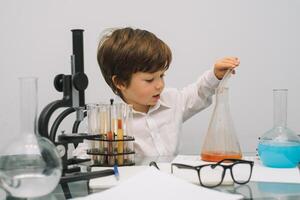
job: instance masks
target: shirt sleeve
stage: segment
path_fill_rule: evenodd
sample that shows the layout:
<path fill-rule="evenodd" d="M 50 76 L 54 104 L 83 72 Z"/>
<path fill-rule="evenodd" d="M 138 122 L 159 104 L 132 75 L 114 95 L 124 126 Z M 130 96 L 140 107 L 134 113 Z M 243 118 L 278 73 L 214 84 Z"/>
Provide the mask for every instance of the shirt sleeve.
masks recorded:
<path fill-rule="evenodd" d="M 220 81 L 221 80 L 218 80 L 213 71 L 214 70 L 210 70 L 205 72 L 202 76 L 200 76 L 196 82 L 185 87 L 180 91 L 182 109 L 183 113 L 183 122 L 185 121 L 197 113 L 211 105 L 212 101 L 212 97 Z"/>

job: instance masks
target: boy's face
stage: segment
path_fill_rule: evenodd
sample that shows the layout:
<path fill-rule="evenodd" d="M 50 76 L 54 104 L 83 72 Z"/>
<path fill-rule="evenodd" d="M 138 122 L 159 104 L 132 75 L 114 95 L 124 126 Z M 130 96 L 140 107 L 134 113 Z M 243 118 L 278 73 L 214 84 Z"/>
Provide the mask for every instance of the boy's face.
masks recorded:
<path fill-rule="evenodd" d="M 133 74 L 129 85 L 128 87 L 122 86 L 119 88 L 121 91 L 125 101 L 129 104 L 133 105 L 133 108 L 137 111 L 144 112 L 146 113 L 149 109 L 150 106 L 154 106 L 160 98 L 160 95 L 164 88 L 164 74 L 165 70 L 161 70 L 163 71 L 159 71 L 152 73 L 142 72 L 138 72 Z"/>

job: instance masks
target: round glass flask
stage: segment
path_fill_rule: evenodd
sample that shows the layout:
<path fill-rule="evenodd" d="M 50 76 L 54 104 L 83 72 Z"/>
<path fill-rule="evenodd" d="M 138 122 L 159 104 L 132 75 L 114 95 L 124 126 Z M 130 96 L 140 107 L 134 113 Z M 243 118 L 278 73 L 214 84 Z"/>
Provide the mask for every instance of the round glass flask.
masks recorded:
<path fill-rule="evenodd" d="M 300 139 L 298 135 L 293 131 L 287 127 L 287 97 L 288 89 L 273 89 L 273 107 L 274 125 L 272 129 L 263 134 L 260 138 L 258 146 L 258 154 L 260 159 L 265 166 L 277 168 L 289 168 L 296 167 L 300 160 Z"/>
<path fill-rule="evenodd" d="M 19 78 L 20 88 L 20 113 L 21 119 L 20 124 L 21 130 L 21 134 L 12 142 L 3 147 L 0 152 L 0 185 L 10 196 L 21 198 L 31 198 L 43 196 L 53 191 L 59 182 L 62 171 L 62 165 L 60 157 L 53 143 L 46 138 L 42 137 L 37 134 L 36 124 L 37 118 L 37 78 L 33 77 Z"/>

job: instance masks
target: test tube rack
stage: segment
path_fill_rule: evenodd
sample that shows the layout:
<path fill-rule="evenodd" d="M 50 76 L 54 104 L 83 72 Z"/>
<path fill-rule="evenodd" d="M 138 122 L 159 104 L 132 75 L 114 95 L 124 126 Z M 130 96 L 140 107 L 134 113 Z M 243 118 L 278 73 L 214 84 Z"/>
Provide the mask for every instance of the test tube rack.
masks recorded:
<path fill-rule="evenodd" d="M 135 153 L 133 145 L 134 141 L 135 140 L 133 136 L 124 136 L 123 139 L 109 139 L 104 135 L 100 135 L 100 133 L 98 137 L 90 138 L 88 140 L 92 141 L 94 147 L 91 148 L 87 150 L 87 154 L 92 156 L 92 166 L 113 166 L 116 164 L 119 166 L 128 166 L 135 165 Z M 121 150 L 119 149 L 122 148 Z"/>

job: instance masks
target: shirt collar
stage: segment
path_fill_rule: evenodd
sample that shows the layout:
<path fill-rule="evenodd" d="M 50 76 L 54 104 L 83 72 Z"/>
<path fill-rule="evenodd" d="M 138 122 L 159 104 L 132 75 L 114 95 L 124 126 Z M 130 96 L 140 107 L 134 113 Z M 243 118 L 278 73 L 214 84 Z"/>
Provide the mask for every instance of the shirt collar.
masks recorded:
<path fill-rule="evenodd" d="M 159 109 L 163 109 L 165 108 L 167 109 L 172 107 L 164 101 L 165 100 L 159 99 L 157 103 L 155 103 L 157 104 L 151 107 L 150 108 L 148 112 L 149 113 L 153 112 Z M 133 108 L 133 113 L 140 114 L 146 114 L 148 113 L 144 113 L 134 110 Z M 126 104 L 126 102 L 124 102 L 122 98 L 118 98 L 119 101 Z"/>
<path fill-rule="evenodd" d="M 159 109 L 166 109 L 171 108 L 171 106 L 167 104 L 164 100 L 160 99 L 159 99 L 156 105 L 152 107 L 151 106 L 148 112 L 149 113 L 153 112 Z"/>

